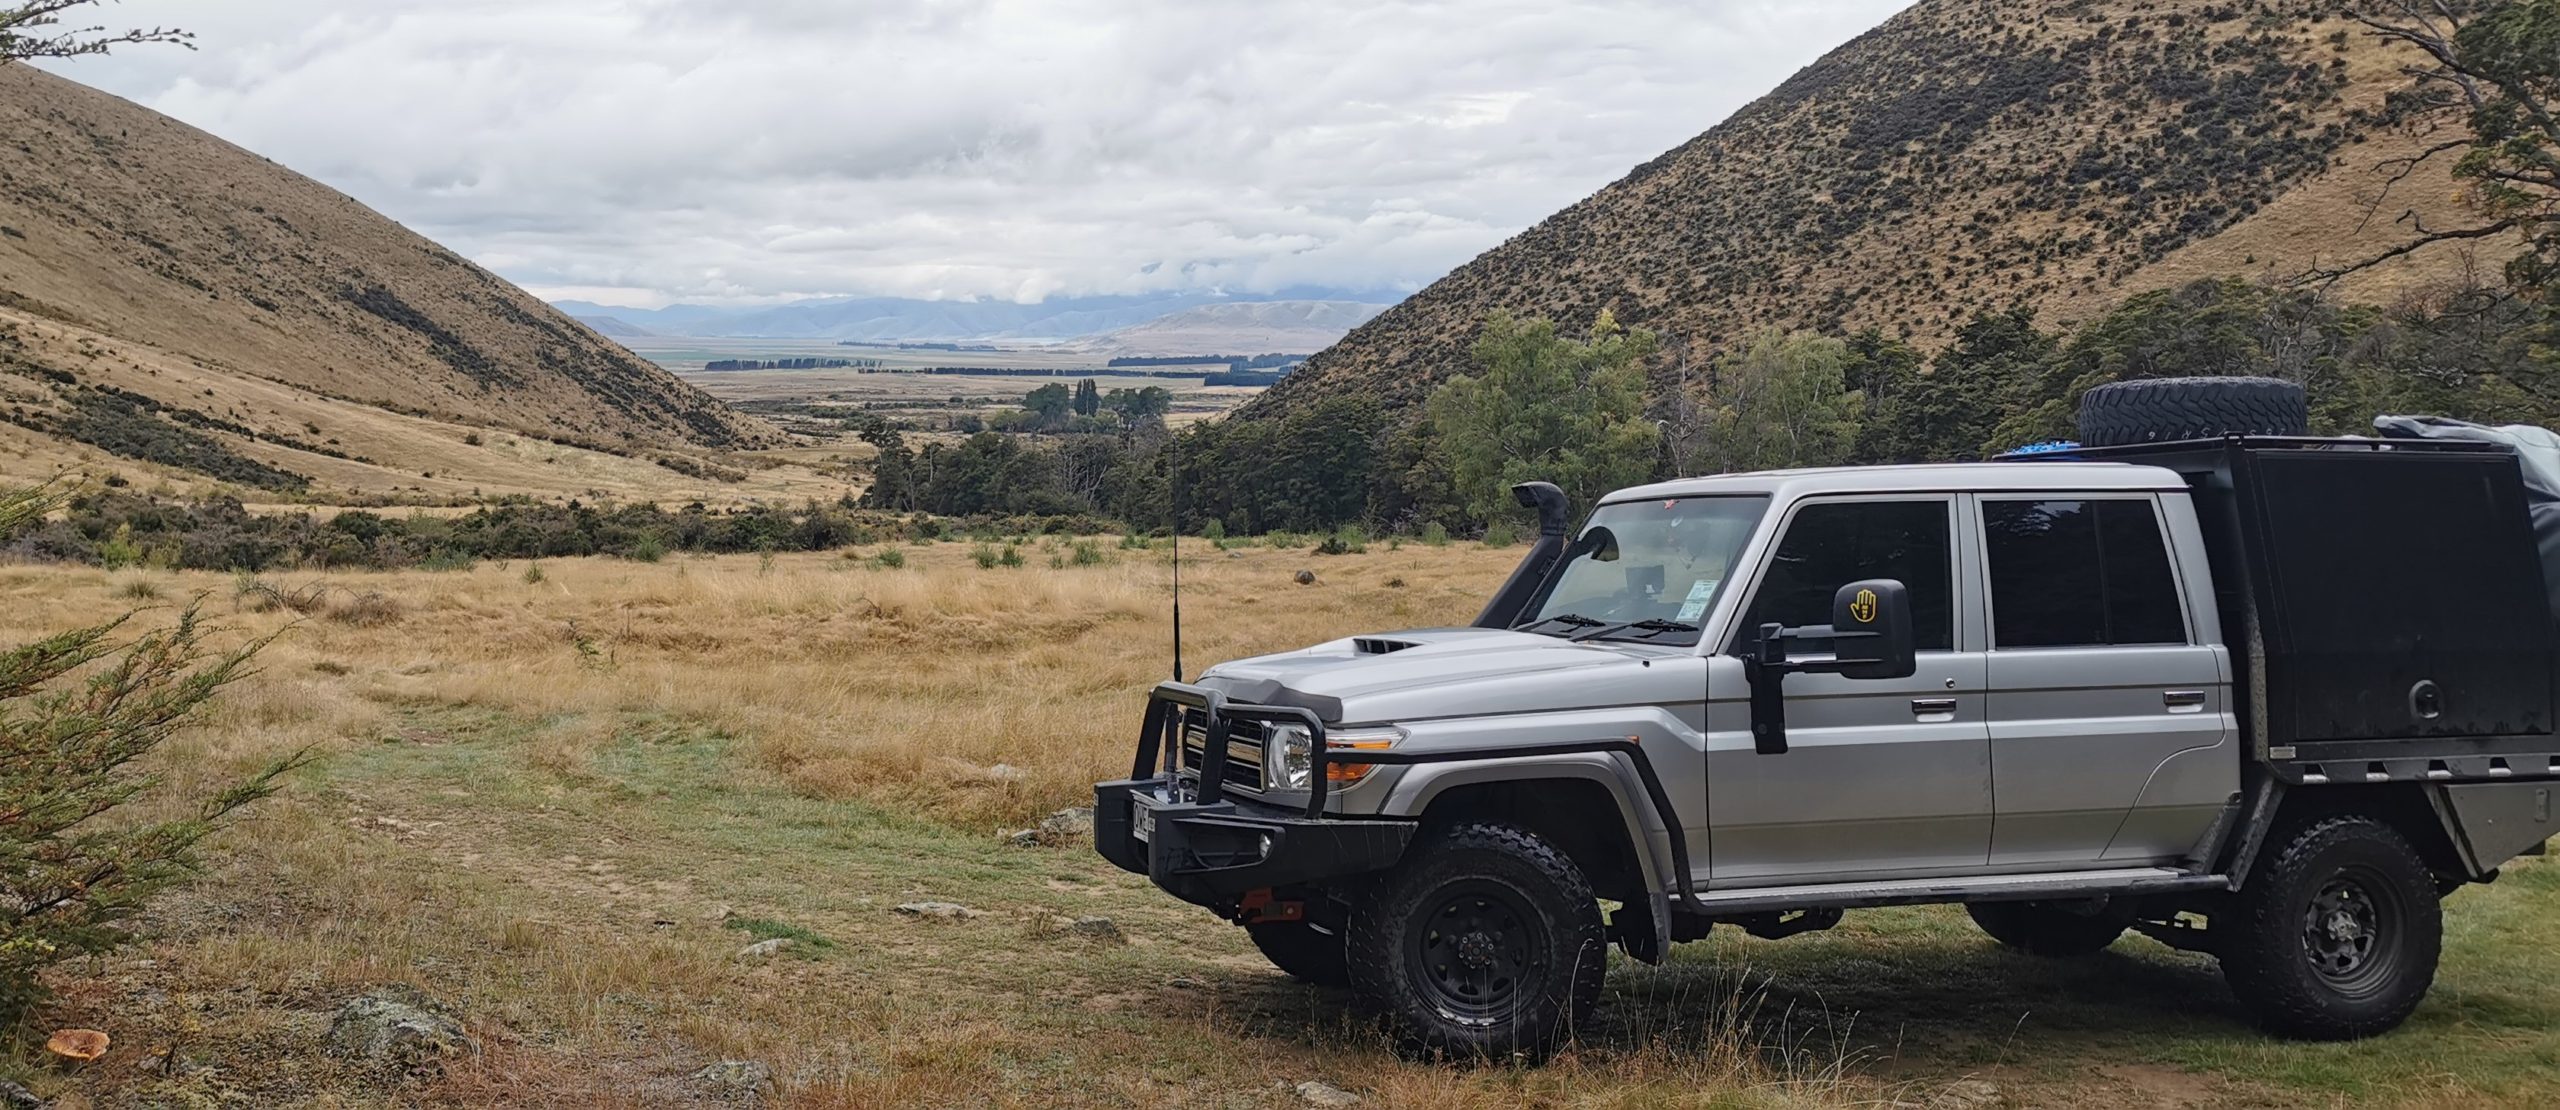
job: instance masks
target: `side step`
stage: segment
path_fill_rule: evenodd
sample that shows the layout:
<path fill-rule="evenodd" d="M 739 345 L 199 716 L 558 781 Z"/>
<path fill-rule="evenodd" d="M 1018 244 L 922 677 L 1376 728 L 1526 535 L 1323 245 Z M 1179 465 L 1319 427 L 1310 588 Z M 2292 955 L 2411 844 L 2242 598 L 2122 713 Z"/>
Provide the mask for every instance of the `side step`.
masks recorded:
<path fill-rule="evenodd" d="M 1821 908 L 1853 908 L 1916 904 L 2063 899 L 2229 889 L 2226 876 L 2195 874 L 2168 868 L 2148 867 L 1954 878 L 1866 881 L 1704 891 L 1685 905 L 1675 897 L 1674 909 L 1714 917 Z"/>

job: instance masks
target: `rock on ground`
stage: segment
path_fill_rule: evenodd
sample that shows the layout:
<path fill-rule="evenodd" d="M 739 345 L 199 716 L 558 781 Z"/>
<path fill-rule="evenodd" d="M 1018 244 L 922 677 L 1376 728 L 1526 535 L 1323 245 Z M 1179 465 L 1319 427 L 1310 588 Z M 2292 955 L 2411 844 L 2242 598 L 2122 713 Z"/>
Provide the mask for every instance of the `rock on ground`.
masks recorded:
<path fill-rule="evenodd" d="M 897 913 L 913 917 L 943 920 L 964 920 L 978 916 L 980 912 L 955 903 L 934 901 L 901 904 L 895 908 Z"/>
<path fill-rule="evenodd" d="M 0 1107 L 9 1110 L 45 1110 L 50 1104 L 18 1083 L 0 1080 Z"/>
<path fill-rule="evenodd" d="M 344 1003 L 333 1019 L 326 1038 L 331 1053 L 373 1064 L 410 1069 L 435 1067 L 448 1056 L 476 1054 L 480 1047 L 466 1032 L 448 1005 L 412 988 L 397 985 L 375 989 Z"/>
<path fill-rule="evenodd" d="M 1321 1081 L 1311 1080 L 1297 1084 L 1295 1090 L 1301 1101 L 1313 1106 L 1337 1108 L 1355 1106 L 1362 1102 L 1361 1096 Z"/>
<path fill-rule="evenodd" d="M 1055 931 L 1057 935 L 1108 945 L 1125 945 L 1129 940 L 1111 918 L 1100 916 L 1086 916 L 1074 918 L 1058 918 L 1055 924 Z"/>
<path fill-rule="evenodd" d="M 795 946 L 796 942 L 789 936 L 764 940 L 747 946 L 738 951 L 733 958 L 740 961 L 760 961 L 776 956 Z"/>
<path fill-rule="evenodd" d="M 1034 828 L 1010 832 L 1006 837 L 1011 844 L 1022 847 L 1059 845 L 1090 837 L 1093 830 L 1093 810 L 1089 807 L 1071 807 L 1052 814 Z"/>
<path fill-rule="evenodd" d="M 722 1060 L 691 1073 L 690 1079 L 714 1093 L 734 1097 L 761 1093 L 772 1082 L 773 1076 L 770 1068 L 761 1062 L 746 1060 Z"/>

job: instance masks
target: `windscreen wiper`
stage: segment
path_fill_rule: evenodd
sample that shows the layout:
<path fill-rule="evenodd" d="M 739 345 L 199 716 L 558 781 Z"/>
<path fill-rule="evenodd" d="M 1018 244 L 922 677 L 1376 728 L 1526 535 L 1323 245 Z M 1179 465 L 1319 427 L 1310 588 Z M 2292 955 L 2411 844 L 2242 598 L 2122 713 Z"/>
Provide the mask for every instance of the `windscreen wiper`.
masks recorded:
<path fill-rule="evenodd" d="M 1672 633 L 1692 633 L 1701 631 L 1700 626 L 1684 622 L 1655 618 L 1604 626 L 1569 637 L 1574 643 L 1607 637 L 1630 629 L 1641 630 L 1641 638 L 1647 639 L 1657 636 Z"/>
<path fill-rule="evenodd" d="M 1543 625 L 1554 624 L 1562 624 L 1574 629 L 1606 628 L 1609 622 L 1576 613 L 1567 613 L 1549 617 L 1514 628 L 1515 631 L 1529 632 Z"/>

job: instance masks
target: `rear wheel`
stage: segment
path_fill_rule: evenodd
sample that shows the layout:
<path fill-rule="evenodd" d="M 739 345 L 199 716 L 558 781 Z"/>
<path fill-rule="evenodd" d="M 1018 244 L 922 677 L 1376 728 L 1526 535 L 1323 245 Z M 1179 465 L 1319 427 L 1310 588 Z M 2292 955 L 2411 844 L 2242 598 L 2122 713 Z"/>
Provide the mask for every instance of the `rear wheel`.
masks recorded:
<path fill-rule="evenodd" d="M 2326 1040 L 2366 1037 L 2396 1027 L 2413 1011 L 2432 985 L 2441 943 L 2441 910 L 2436 883 L 2421 858 L 2395 830 L 2368 817 L 2333 817 L 2310 823 L 2276 846 L 2239 894 L 2229 930 L 2215 920 L 2212 931 L 2224 934 L 2220 956 L 2226 980 L 2267 1030 L 2284 1036 Z"/>
<path fill-rule="evenodd" d="M 1994 940 L 2007 947 L 2038 956 L 2071 957 L 2092 954 L 2108 947 L 2129 927 L 2130 918 L 2113 906 L 2071 906 L 2033 902 L 1968 903 L 1966 910 L 1980 928 Z"/>
<path fill-rule="evenodd" d="M 1466 823 L 1450 828 L 1392 873 L 1354 910 L 1347 938 L 1352 984 L 1387 1011 L 1413 1045 L 1466 1057 L 1540 1053 L 1554 1045 L 1593 1010 L 1605 971 L 1606 939 L 1597 901 L 1585 876 L 1563 852 L 1533 833 L 1503 823 Z"/>
<path fill-rule="evenodd" d="M 1337 932 L 1325 932 L 1310 924 L 1299 922 L 1246 925 L 1246 930 L 1255 945 L 1275 967 L 1294 978 L 1317 986 L 1338 987 L 1348 984 L 1347 964 L 1343 937 Z"/>

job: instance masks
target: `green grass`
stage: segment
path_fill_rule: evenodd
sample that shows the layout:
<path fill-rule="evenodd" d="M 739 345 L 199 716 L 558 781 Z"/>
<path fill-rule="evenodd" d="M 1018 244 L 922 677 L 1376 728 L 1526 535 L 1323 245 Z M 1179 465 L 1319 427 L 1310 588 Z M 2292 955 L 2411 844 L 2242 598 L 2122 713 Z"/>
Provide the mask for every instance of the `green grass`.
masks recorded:
<path fill-rule="evenodd" d="M 379 960 L 368 936 L 398 936 L 395 967 L 537 1046 L 542 1067 L 600 1058 L 671 1078 L 711 1057 L 763 1058 L 848 1101 L 1007 1101 L 1280 1105 L 1259 1095 L 1275 1082 L 1322 1078 L 1388 1104 L 1774 1105 L 1807 1102 L 1920 1100 L 1956 1081 L 1988 1077 L 2017 1105 L 2169 1103 L 2193 1095 L 2229 1105 L 2540 1103 L 2560 1087 L 2560 975 L 2547 956 L 2560 934 L 2560 869 L 2535 859 L 2448 901 L 2445 965 L 2434 995 L 2402 1032 L 2344 1046 L 2275 1042 L 2251 1029 L 2209 960 L 2132 937 L 2088 960 L 2044 961 L 1996 948 L 1955 908 L 1856 911 L 1832 931 L 1769 943 L 1723 929 L 1655 969 L 1614 958 L 1600 1012 L 1575 1051 L 1546 1069 L 1454 1069 L 1400 1061 L 1344 995 L 1294 985 L 1265 968 L 1239 932 L 1107 865 L 1084 847 L 1015 849 L 992 834 L 787 789 L 742 738 L 662 715 L 523 718 L 467 707 L 411 706 L 377 743 L 335 755 L 281 800 L 305 835 L 261 839 L 247 874 L 295 875 L 291 900 L 334 907 L 328 914 L 231 915 L 162 959 L 163 977 L 202 951 L 208 984 L 240 978 L 229 953 L 254 952 L 310 982 L 340 945 Z M 1109 915 L 1133 943 L 1100 946 L 1055 935 L 1057 919 Z M 742 939 L 793 938 L 799 959 L 752 969 L 732 963 Z M 916 921 L 893 912 L 899 902 L 956 901 L 982 913 L 963 922 Z M 288 1009 L 223 1016 L 243 1029 L 299 1029 Z M 361 827 L 376 812 L 432 832 L 394 840 Z M 221 903 L 263 904 L 251 877 L 206 892 Z M 248 995 L 224 994 L 223 1006 L 305 1006 Z"/>

